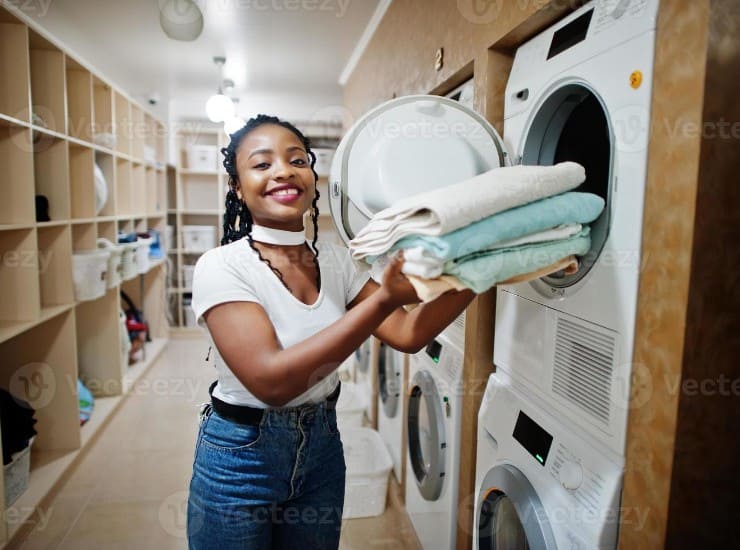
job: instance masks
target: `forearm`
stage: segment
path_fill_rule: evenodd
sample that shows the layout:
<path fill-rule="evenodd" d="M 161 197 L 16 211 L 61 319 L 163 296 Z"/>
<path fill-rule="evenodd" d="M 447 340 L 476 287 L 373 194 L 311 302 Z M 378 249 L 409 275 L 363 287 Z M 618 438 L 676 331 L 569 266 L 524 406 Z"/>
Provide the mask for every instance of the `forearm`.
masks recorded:
<path fill-rule="evenodd" d="M 332 372 L 364 342 L 396 307 L 389 304 L 381 292 L 376 294 L 352 308 L 341 318 L 328 327 L 303 341 L 273 354 L 268 367 L 275 389 L 272 404 L 281 405 L 300 395 Z"/>
<path fill-rule="evenodd" d="M 419 305 L 407 314 L 404 326 L 405 339 L 410 343 L 410 347 L 419 350 L 446 328 L 463 312 L 476 296 L 472 290 L 467 289 L 460 291 L 454 291 L 443 294 L 431 302 Z"/>

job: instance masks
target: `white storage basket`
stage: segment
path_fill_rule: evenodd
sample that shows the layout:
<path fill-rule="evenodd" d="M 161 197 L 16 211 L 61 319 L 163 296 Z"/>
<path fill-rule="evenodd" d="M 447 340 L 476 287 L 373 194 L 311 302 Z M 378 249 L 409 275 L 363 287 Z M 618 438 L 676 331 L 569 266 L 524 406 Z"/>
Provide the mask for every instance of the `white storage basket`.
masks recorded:
<path fill-rule="evenodd" d="M 165 229 L 164 240 L 163 244 L 164 252 L 166 252 L 174 248 L 174 226 L 168 224 Z"/>
<path fill-rule="evenodd" d="M 122 267 L 121 263 L 122 259 L 123 247 L 119 246 L 104 238 L 97 238 L 97 244 L 98 248 L 109 252 L 110 254 L 108 261 L 108 271 L 107 275 L 108 279 L 108 288 L 112 288 L 118 285 L 122 280 Z"/>
<path fill-rule="evenodd" d="M 208 225 L 184 225 L 182 229 L 182 237 L 183 249 L 188 252 L 204 252 L 216 247 L 216 227 Z"/>
<path fill-rule="evenodd" d="M 340 394 L 336 407 L 338 425 L 342 434 L 347 429 L 362 427 L 363 415 L 367 406 L 368 396 L 364 395 L 357 384 L 349 382 L 342 382 Z"/>
<path fill-rule="evenodd" d="M 346 464 L 345 496 L 343 518 L 347 519 L 369 517 L 380 515 L 385 511 L 389 475 L 392 468 L 392 459 L 383 441 L 377 431 L 367 428 L 354 428 L 340 432 L 343 445 Z"/>
<path fill-rule="evenodd" d="M 194 312 L 192 308 L 191 302 L 191 298 L 187 297 L 183 297 L 182 304 L 183 312 L 183 316 L 184 326 L 190 328 L 196 328 L 196 320 Z"/>
<path fill-rule="evenodd" d="M 199 145 L 191 144 L 186 147 L 187 157 L 186 159 L 188 168 L 191 170 L 212 172 L 217 170 L 218 154 L 218 150 L 217 146 L 209 145 Z"/>
<path fill-rule="evenodd" d="M 75 293 L 75 297 L 77 301 L 84 301 L 96 299 L 104 295 L 107 287 L 108 260 L 110 253 L 106 250 L 87 250 L 73 253 L 73 277 Z"/>
<path fill-rule="evenodd" d="M 149 258 L 150 246 L 154 240 L 150 237 L 146 238 L 138 237 L 136 244 L 136 260 L 138 272 L 140 274 L 146 273 L 148 271 L 150 264 Z"/>
<path fill-rule="evenodd" d="M 121 275 L 123 280 L 130 280 L 138 274 L 137 249 L 137 242 L 132 242 L 130 243 L 119 243 L 122 248 L 121 265 L 122 272 Z"/>
<path fill-rule="evenodd" d="M 193 274 L 195 266 L 193 265 L 182 265 L 182 284 L 183 288 L 188 289 L 188 290 L 192 288 L 193 278 Z"/>
<path fill-rule="evenodd" d="M 4 482 L 5 504 L 6 508 L 12 505 L 27 489 L 30 475 L 30 457 L 31 447 L 35 437 L 31 437 L 26 448 L 11 455 L 11 462 L 4 466 Z"/>

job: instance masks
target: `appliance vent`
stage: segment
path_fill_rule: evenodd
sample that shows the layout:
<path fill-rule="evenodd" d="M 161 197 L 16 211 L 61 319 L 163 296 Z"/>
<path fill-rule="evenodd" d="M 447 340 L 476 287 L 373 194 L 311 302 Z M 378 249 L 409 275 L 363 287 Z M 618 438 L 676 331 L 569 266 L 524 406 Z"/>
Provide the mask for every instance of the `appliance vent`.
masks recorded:
<path fill-rule="evenodd" d="M 612 335 L 602 333 L 564 318 L 559 317 L 557 321 L 553 377 L 553 391 L 577 406 L 605 425 L 609 423 L 611 389 L 614 359 L 615 339 Z"/>
<path fill-rule="evenodd" d="M 465 311 L 464 311 L 452 322 L 452 326 L 454 326 L 458 328 L 460 332 L 464 335 L 465 331 Z"/>

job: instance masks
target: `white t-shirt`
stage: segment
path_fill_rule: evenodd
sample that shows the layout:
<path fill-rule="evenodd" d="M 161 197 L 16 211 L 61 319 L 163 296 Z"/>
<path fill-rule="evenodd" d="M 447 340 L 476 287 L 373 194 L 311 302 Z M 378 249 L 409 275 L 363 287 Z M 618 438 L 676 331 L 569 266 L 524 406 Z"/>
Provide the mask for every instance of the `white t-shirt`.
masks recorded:
<path fill-rule="evenodd" d="M 321 289 L 316 302 L 311 305 L 304 304 L 288 291 L 267 264 L 261 261 L 244 237 L 238 241 L 210 250 L 199 258 L 193 273 L 192 306 L 198 325 L 207 329 L 202 317 L 205 312 L 218 304 L 235 301 L 257 302 L 264 308 L 274 327 L 280 343 L 284 349 L 307 339 L 336 321 L 346 313 L 346 305 L 354 299 L 370 277 L 368 272 L 360 269 L 344 247 L 329 243 L 317 242 L 321 280 Z M 228 403 L 263 408 L 270 407 L 257 398 L 237 379 L 221 357 L 209 334 L 219 381 L 213 392 L 214 396 Z M 321 401 L 335 389 L 338 382 L 338 375 L 335 370 L 332 374 L 289 402 L 285 406 L 295 406 L 302 403 Z"/>

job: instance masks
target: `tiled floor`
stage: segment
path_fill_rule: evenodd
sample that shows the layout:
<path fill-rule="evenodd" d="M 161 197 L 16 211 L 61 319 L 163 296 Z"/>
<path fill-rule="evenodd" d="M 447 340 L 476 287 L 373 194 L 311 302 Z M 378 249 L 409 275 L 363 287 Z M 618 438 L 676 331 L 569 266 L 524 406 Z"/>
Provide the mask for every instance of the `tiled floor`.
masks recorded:
<path fill-rule="evenodd" d="M 208 348 L 203 341 L 174 339 L 157 362 L 140 380 L 50 504 L 37 515 L 37 526 L 18 547 L 24 549 L 137 549 L 186 549 L 185 525 L 187 494 L 197 427 L 197 405 L 206 400 L 208 387 L 216 372 L 202 362 Z M 344 520 L 340 548 L 344 550 L 373 548 L 394 549 L 417 548 L 418 543 L 404 510 L 390 505 L 393 500 L 389 498 L 389 506 L 384 515 L 373 518 Z"/>

